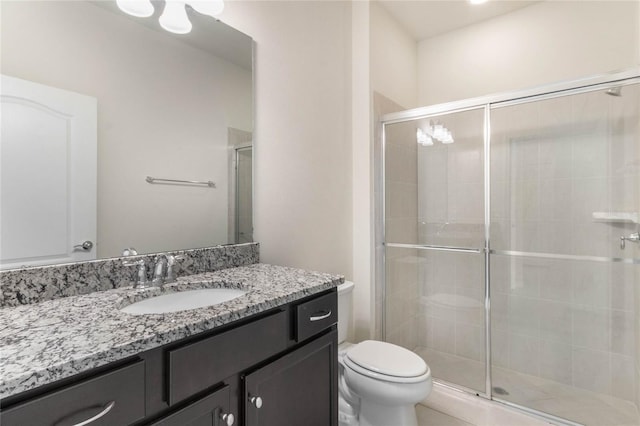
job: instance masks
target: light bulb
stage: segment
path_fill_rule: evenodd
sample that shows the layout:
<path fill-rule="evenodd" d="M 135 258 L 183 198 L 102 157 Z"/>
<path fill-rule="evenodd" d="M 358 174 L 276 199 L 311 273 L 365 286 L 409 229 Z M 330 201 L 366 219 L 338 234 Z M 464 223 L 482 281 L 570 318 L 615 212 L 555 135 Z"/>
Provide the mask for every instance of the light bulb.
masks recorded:
<path fill-rule="evenodd" d="M 209 16 L 214 17 L 220 14 L 224 9 L 224 4 L 223 0 L 187 0 L 186 3 L 192 7 L 196 11 L 201 14 Z"/>
<path fill-rule="evenodd" d="M 469 0 L 469 2 L 473 5 L 483 4 L 484 3 L 488 1 L 486 0 Z"/>
<path fill-rule="evenodd" d="M 154 14 L 154 8 L 150 0 L 116 0 L 117 6 L 124 12 L 130 15 L 137 17 L 148 17 Z"/>
<path fill-rule="evenodd" d="M 192 28 L 192 25 L 187 15 L 184 2 L 176 0 L 166 0 L 163 12 L 159 19 L 159 24 L 166 30 L 178 34 L 185 34 L 190 32 Z"/>
<path fill-rule="evenodd" d="M 444 144 L 450 144 L 454 142 L 454 140 L 451 131 L 450 132 L 447 128 L 443 137 L 440 141 Z"/>
<path fill-rule="evenodd" d="M 433 145 L 433 141 L 431 137 L 420 128 L 418 128 L 416 133 L 417 143 L 423 146 L 428 146 Z"/>
<path fill-rule="evenodd" d="M 440 124 L 435 124 L 433 127 L 433 131 L 432 133 L 434 138 L 440 140 L 444 137 L 445 133 L 444 125 Z"/>

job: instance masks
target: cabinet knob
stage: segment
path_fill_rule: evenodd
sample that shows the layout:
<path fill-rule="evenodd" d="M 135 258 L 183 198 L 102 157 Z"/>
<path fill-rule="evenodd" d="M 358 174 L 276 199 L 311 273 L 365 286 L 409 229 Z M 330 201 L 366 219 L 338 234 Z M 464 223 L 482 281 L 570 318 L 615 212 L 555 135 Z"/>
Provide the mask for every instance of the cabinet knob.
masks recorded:
<path fill-rule="evenodd" d="M 222 413 L 221 416 L 220 416 L 225 425 L 229 426 L 233 426 L 235 419 L 234 415 L 230 413 L 228 414 Z"/>
<path fill-rule="evenodd" d="M 261 397 L 250 397 L 250 402 L 258 409 L 262 407 L 263 403 Z"/>

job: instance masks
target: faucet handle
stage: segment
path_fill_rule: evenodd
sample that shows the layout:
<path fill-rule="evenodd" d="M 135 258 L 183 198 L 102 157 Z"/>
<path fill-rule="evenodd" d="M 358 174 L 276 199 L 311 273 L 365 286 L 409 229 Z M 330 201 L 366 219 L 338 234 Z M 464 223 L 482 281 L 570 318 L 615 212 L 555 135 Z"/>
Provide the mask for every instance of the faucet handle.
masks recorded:
<path fill-rule="evenodd" d="M 186 255 L 166 255 L 167 263 L 167 269 L 166 274 L 165 283 L 170 283 L 175 282 L 177 278 L 174 269 L 174 265 L 177 260 L 182 260 L 186 259 Z"/>
<path fill-rule="evenodd" d="M 148 283 L 146 269 L 146 265 L 143 259 L 135 261 L 123 261 L 122 264 L 124 266 L 137 266 L 138 268 L 137 273 L 138 279 L 134 285 L 134 287 L 144 288 L 148 287 Z"/>
<path fill-rule="evenodd" d="M 165 282 L 164 271 L 164 265 L 168 264 L 168 256 L 163 254 L 156 256 L 156 261 L 154 271 L 154 275 L 152 281 L 152 285 L 157 286 L 161 286 Z"/>

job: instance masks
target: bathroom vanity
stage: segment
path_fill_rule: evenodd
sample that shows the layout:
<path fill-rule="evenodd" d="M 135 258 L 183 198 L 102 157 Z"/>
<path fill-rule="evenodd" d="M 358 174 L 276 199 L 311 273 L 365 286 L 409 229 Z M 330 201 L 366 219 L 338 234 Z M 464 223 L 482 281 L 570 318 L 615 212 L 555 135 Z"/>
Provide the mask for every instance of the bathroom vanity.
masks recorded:
<path fill-rule="evenodd" d="M 0 369 L 1 421 L 3 425 L 232 425 L 337 425 L 337 285 L 342 281 L 341 277 L 261 264 L 254 264 L 182 277 L 176 283 L 148 294 L 128 287 L 59 299 L 0 310 L 0 321 L 9 326 L 1 332 L 3 351 Z M 216 287 L 246 289 L 246 295 L 214 306 L 172 313 L 133 316 L 120 311 L 122 307 L 141 299 L 162 293 Z"/>

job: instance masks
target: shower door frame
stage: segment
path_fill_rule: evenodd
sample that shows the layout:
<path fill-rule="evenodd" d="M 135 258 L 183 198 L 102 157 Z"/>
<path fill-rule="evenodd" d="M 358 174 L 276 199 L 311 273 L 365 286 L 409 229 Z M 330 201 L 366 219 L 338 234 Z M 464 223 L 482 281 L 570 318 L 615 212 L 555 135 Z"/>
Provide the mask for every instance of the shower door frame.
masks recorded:
<path fill-rule="evenodd" d="M 374 173 L 375 213 L 375 287 L 380 300 L 380 331 L 382 340 L 386 340 L 386 247 L 471 253 L 484 253 L 484 279 L 485 301 L 484 305 L 485 357 L 485 391 L 481 392 L 461 385 L 434 378 L 434 382 L 442 386 L 497 402 L 557 423 L 572 425 L 580 424 L 556 416 L 498 398 L 494 398 L 492 390 L 490 265 L 490 254 L 520 254 L 519 252 L 503 251 L 491 251 L 490 227 L 491 217 L 490 193 L 491 179 L 490 173 L 491 123 L 491 111 L 494 109 L 606 89 L 612 85 L 621 86 L 640 83 L 640 66 L 628 70 L 562 82 L 529 89 L 508 92 L 412 109 L 383 115 L 379 121 L 381 141 L 374 144 Z M 385 174 L 386 170 L 385 155 L 386 145 L 385 134 L 387 125 L 481 109 L 484 110 L 483 148 L 484 152 L 484 246 L 481 250 L 459 247 L 447 247 L 424 244 L 411 244 L 387 243 L 385 231 L 386 216 Z M 639 264 L 636 259 L 606 258 L 610 261 Z M 575 256 L 548 254 L 554 258 L 563 259 L 575 258 Z M 579 256 L 582 260 L 590 256 Z"/>

